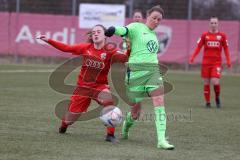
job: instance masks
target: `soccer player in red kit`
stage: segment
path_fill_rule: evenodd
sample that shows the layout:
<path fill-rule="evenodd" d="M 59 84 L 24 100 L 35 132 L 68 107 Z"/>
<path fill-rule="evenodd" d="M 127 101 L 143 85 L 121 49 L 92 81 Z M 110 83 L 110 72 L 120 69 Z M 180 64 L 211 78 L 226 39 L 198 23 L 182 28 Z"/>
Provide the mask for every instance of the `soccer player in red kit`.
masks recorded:
<path fill-rule="evenodd" d="M 204 81 L 204 95 L 206 103 L 206 107 L 210 108 L 211 107 L 210 98 L 210 84 L 212 83 L 214 88 L 215 96 L 215 100 L 217 108 L 221 108 L 220 97 L 220 82 L 221 72 L 222 58 L 221 54 L 223 48 L 225 55 L 228 68 L 229 67 L 231 67 L 231 63 L 230 56 L 227 39 L 225 34 L 223 32 L 219 32 L 218 28 L 219 22 L 217 17 L 211 17 L 210 20 L 209 27 L 209 31 L 203 33 L 198 41 L 198 44 L 191 57 L 190 58 L 189 63 L 192 64 L 194 60 L 194 59 L 198 54 L 203 46 L 204 46 L 204 51 L 203 55 L 202 64 L 201 75 Z"/>
<path fill-rule="evenodd" d="M 60 42 L 49 39 L 44 36 L 40 36 L 40 39 L 46 42 L 56 48 L 64 52 L 70 52 L 75 55 L 83 56 L 83 60 L 79 76 L 78 75 L 77 87 L 74 92 L 71 98 L 69 106 L 68 111 L 65 116 L 62 120 L 62 123 L 59 129 L 59 133 L 65 133 L 68 126 L 74 123 L 80 115 L 81 113 L 86 112 L 90 104 L 92 99 L 101 105 L 107 107 L 113 105 L 113 100 L 110 91 L 107 78 L 110 68 L 110 66 L 113 61 L 124 62 L 127 60 L 127 53 L 125 54 L 120 53 L 116 48 L 109 49 L 106 44 L 106 38 L 104 34 L 105 30 L 106 30 L 104 26 L 100 25 L 95 25 L 91 31 L 89 37 L 90 42 L 86 43 L 82 43 L 75 45 L 70 45 L 64 44 Z M 107 130 L 106 140 L 114 143 L 118 141 L 114 136 L 115 128 L 111 127 L 108 127 Z M 86 92 L 86 96 L 83 96 L 81 92 L 81 87 L 90 89 Z M 89 94 L 94 95 L 92 98 Z"/>

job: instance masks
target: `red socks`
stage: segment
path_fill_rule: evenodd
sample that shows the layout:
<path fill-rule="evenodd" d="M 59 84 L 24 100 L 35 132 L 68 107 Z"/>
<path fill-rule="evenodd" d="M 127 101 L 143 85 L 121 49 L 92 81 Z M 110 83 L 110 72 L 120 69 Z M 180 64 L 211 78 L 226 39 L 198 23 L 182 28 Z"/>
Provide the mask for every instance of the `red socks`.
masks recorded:
<path fill-rule="evenodd" d="M 220 85 L 218 84 L 219 85 L 214 85 L 215 97 L 215 99 L 219 99 L 220 91 Z"/>
<path fill-rule="evenodd" d="M 206 103 L 210 103 L 210 85 L 204 85 L 204 95 Z"/>
<path fill-rule="evenodd" d="M 204 85 L 204 96 L 207 104 L 208 103 L 210 102 L 210 85 Z M 220 93 L 220 85 L 218 84 L 219 85 L 214 85 L 215 99 L 219 99 Z"/>
<path fill-rule="evenodd" d="M 107 127 L 106 130 L 108 135 L 114 135 L 115 131 L 115 128 L 113 127 Z"/>

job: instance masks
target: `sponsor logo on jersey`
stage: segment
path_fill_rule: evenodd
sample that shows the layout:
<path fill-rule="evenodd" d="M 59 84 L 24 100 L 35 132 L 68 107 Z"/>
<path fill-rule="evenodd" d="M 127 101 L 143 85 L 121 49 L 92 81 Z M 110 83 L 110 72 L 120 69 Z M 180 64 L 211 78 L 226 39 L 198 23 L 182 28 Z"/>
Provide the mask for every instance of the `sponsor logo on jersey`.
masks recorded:
<path fill-rule="evenodd" d="M 220 46 L 220 42 L 216 41 L 208 41 L 207 44 L 208 47 L 219 47 Z"/>
<path fill-rule="evenodd" d="M 102 62 L 91 59 L 86 59 L 84 65 L 88 67 L 99 69 L 103 69 L 105 66 L 106 65 Z"/>
<path fill-rule="evenodd" d="M 152 40 L 150 40 L 147 44 L 147 46 L 148 50 L 152 53 L 157 53 L 157 52 L 159 48 L 159 47 L 156 41 Z"/>
<path fill-rule="evenodd" d="M 216 38 L 217 40 L 221 40 L 222 38 L 222 36 L 221 35 L 217 35 Z"/>
<path fill-rule="evenodd" d="M 106 53 L 101 53 L 101 59 L 104 59 L 102 60 L 106 59 Z"/>
<path fill-rule="evenodd" d="M 208 36 L 206 36 L 206 39 L 210 39 L 210 37 Z"/>

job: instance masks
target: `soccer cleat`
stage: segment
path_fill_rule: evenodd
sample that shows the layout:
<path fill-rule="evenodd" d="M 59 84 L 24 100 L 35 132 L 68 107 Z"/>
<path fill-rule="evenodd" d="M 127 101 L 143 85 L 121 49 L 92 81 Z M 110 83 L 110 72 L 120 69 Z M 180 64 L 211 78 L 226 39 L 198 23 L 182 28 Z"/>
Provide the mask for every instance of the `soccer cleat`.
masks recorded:
<path fill-rule="evenodd" d="M 61 126 L 59 129 L 59 133 L 62 134 L 66 133 L 67 129 L 67 126 Z"/>
<path fill-rule="evenodd" d="M 168 150 L 173 150 L 175 147 L 173 145 L 169 144 L 169 142 L 165 140 L 160 142 L 159 142 L 157 146 L 157 148 Z"/>
<path fill-rule="evenodd" d="M 62 121 L 62 123 L 60 127 L 59 128 L 59 133 L 62 134 L 66 133 L 68 126 L 65 121 Z"/>
<path fill-rule="evenodd" d="M 206 108 L 211 108 L 211 106 L 210 102 L 207 102 L 206 104 Z"/>
<path fill-rule="evenodd" d="M 108 134 L 107 133 L 105 140 L 105 141 L 110 142 L 112 142 L 114 144 L 119 143 L 119 141 L 114 135 Z"/>
<path fill-rule="evenodd" d="M 122 138 L 124 139 L 128 139 L 129 135 L 129 129 L 134 123 L 134 121 L 131 116 L 131 112 L 130 111 L 127 115 L 127 116 L 123 123 L 122 130 Z"/>
<path fill-rule="evenodd" d="M 217 98 L 216 101 L 216 106 L 217 108 L 221 108 L 221 103 L 219 98 Z"/>

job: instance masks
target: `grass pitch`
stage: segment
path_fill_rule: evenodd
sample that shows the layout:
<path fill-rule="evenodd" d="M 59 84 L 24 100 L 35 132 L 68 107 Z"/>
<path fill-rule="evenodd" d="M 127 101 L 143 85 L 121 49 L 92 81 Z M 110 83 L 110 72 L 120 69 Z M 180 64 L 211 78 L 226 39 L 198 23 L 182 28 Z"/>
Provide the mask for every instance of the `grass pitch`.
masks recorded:
<path fill-rule="evenodd" d="M 205 109 L 202 92 L 202 84 L 199 73 L 170 72 L 167 77 L 175 86 L 173 91 L 166 96 L 166 109 L 168 116 L 167 126 L 169 141 L 175 145 L 176 149 L 172 151 L 167 151 L 156 149 L 156 135 L 154 122 L 144 116 L 148 114 L 154 113 L 149 99 L 143 103 L 143 116 L 131 130 L 129 140 L 123 140 L 117 145 L 113 145 L 104 141 L 105 129 L 99 119 L 83 122 L 78 122 L 71 126 L 65 135 L 58 134 L 58 129 L 60 121 L 54 114 L 55 105 L 61 100 L 69 98 L 69 95 L 60 94 L 52 90 L 48 84 L 48 79 L 51 71 L 55 67 L 35 66 L 0 65 L 0 149 L 0 159 L 3 160 L 133 160 L 158 160 L 156 159 L 167 160 L 235 160 L 240 159 L 240 154 L 239 150 L 240 146 L 240 105 L 239 94 L 240 76 L 230 76 L 224 75 L 221 80 L 222 88 L 221 87 L 222 109 L 216 109 L 214 101 L 212 101 L 212 109 Z M 128 106 L 121 100 L 119 105 L 123 112 L 128 111 Z M 76 79 L 77 73 L 73 73 L 67 81 L 74 84 Z M 119 138 L 121 128 L 118 126 L 116 134 Z M 93 102 L 91 108 L 95 107 L 97 103 Z M 212 90 L 212 99 L 214 99 L 213 94 Z"/>

